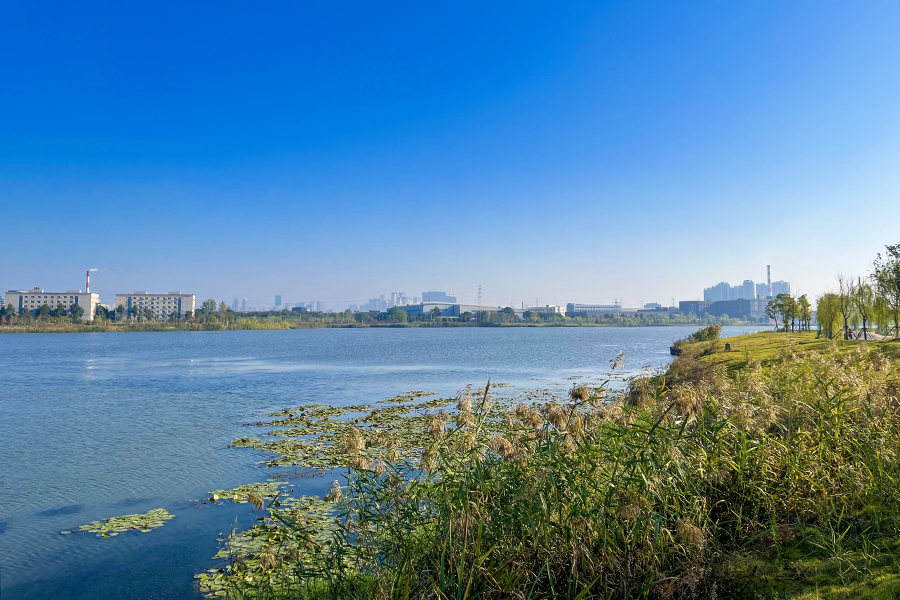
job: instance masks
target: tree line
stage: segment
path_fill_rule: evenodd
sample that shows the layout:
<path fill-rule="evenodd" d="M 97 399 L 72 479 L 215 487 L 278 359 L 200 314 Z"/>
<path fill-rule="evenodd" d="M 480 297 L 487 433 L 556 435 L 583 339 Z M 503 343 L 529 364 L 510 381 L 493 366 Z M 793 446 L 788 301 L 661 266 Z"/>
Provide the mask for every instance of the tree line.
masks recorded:
<path fill-rule="evenodd" d="M 824 335 L 832 339 L 837 333 L 848 340 L 858 334 L 867 340 L 872 329 L 881 334 L 900 336 L 900 244 L 887 245 L 883 254 L 879 253 L 873 263 L 871 272 L 864 276 L 850 277 L 843 275 L 837 276 L 837 288 L 818 297 L 816 307 L 817 319 Z"/>

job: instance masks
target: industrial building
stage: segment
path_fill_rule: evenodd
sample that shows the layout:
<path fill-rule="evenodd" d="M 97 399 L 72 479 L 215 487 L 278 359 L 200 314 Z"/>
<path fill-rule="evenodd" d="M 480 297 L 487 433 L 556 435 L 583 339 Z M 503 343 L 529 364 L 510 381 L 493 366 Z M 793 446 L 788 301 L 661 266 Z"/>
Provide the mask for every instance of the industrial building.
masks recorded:
<path fill-rule="evenodd" d="M 422 293 L 422 303 L 431 302 L 456 303 L 457 299 L 455 296 L 449 296 L 446 292 L 440 291 L 427 291 Z"/>
<path fill-rule="evenodd" d="M 565 315 L 568 317 L 584 317 L 603 316 L 607 315 L 618 316 L 622 310 L 621 304 L 617 303 L 606 305 L 569 303 L 568 302 Z"/>
<path fill-rule="evenodd" d="M 435 308 L 441 309 L 441 317 L 453 319 L 459 318 L 462 314 L 468 312 L 474 314 L 481 312 L 496 312 L 501 310 L 505 307 L 499 307 L 452 303 L 444 302 L 423 302 L 419 304 L 409 305 L 398 307 L 405 311 L 410 318 L 415 318 L 423 314 L 430 315 Z M 521 309 L 513 309 L 516 313 L 518 317 L 522 317 L 525 312 Z"/>
<path fill-rule="evenodd" d="M 68 290 L 64 292 L 47 292 L 38 287 L 26 291 L 12 290 L 6 291 L 5 304 L 11 304 L 18 311 L 24 309 L 32 311 L 38 309 L 45 304 L 54 309 L 61 304 L 65 310 L 69 311 L 74 304 L 80 306 L 84 311 L 82 319 L 89 322 L 93 321 L 96 307 L 99 303 L 99 295 L 90 293 L 89 286 L 87 293 L 80 290 Z"/>
<path fill-rule="evenodd" d="M 562 306 L 550 305 L 542 306 L 530 307 L 524 310 L 529 311 L 536 312 L 540 314 L 556 314 L 561 316 L 565 316 L 565 310 Z"/>
<path fill-rule="evenodd" d="M 154 320 L 167 320 L 174 311 L 180 319 L 188 312 L 193 313 L 196 309 L 195 295 L 189 294 L 183 294 L 177 291 L 160 294 L 151 294 L 145 291 L 136 291 L 130 294 L 116 294 L 115 298 L 114 309 L 123 306 L 126 310 L 125 316 L 136 316 L 142 312 L 144 308 L 150 308 Z"/>

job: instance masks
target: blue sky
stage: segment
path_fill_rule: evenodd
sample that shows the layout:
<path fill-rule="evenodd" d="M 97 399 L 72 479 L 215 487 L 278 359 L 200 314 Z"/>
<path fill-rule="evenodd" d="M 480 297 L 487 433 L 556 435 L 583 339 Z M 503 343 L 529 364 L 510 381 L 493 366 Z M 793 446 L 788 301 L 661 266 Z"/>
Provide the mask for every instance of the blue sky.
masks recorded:
<path fill-rule="evenodd" d="M 99 267 L 91 286 L 107 302 L 115 292 L 181 290 L 228 301 L 239 296 L 261 305 L 280 293 L 286 302 L 317 299 L 337 308 L 391 291 L 445 289 L 471 301 L 480 284 L 489 303 L 643 302 L 693 299 L 719 280 L 764 279 L 766 264 L 801 291 L 816 294 L 832 286 L 835 273 L 863 274 L 882 246 L 900 242 L 900 11 L 897 0 L 862 2 L 758 2 L 424 3 L 143 3 L 4 3 L 0 13 L 0 197 L 3 213 L 0 289 L 83 287 L 84 270 Z"/>

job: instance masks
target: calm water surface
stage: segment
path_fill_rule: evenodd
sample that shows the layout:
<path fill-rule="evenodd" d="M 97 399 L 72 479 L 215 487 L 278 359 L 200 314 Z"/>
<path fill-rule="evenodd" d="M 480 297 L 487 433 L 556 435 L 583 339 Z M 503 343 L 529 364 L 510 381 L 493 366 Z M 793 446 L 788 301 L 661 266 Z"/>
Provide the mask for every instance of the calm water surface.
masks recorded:
<path fill-rule="evenodd" d="M 572 385 L 571 377 L 602 378 L 615 354 L 624 350 L 626 371 L 668 363 L 670 343 L 692 328 L 630 328 L 339 329 L 243 332 L 63 334 L 0 335 L 0 594 L 4 600 L 24 598 L 200 598 L 192 586 L 194 572 L 213 566 L 220 533 L 251 526 L 255 515 L 249 505 L 202 505 L 209 491 L 267 479 L 273 472 L 257 466 L 263 454 L 247 449 L 226 449 L 228 442 L 247 433 L 241 423 L 255 421 L 260 414 L 310 402 L 340 405 L 371 403 L 413 389 L 452 395 L 467 384 L 482 385 L 489 377 L 523 390 L 537 387 L 562 390 Z M 143 512 L 163 507 L 178 517 L 150 533 L 128 532 L 107 540 L 88 535 L 62 535 L 58 532 L 107 517 Z M 303 493 L 324 493 L 334 476 L 294 481 Z M 725 336 L 758 331 L 757 327 L 725 327 Z"/>

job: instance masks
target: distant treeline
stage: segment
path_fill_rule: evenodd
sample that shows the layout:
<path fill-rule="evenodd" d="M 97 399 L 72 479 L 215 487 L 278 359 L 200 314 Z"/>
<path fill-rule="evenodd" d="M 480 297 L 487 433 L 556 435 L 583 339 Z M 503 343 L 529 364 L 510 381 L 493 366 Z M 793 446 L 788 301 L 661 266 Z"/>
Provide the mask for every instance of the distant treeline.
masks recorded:
<path fill-rule="evenodd" d="M 609 326 L 628 327 L 682 325 L 738 324 L 746 322 L 727 317 L 658 314 L 634 316 L 609 315 L 586 317 L 571 317 L 527 311 L 521 317 L 511 308 L 494 311 L 465 312 L 457 319 L 441 318 L 439 310 L 412 318 L 398 306 L 386 311 L 302 312 L 287 311 L 235 312 L 223 302 L 217 303 L 209 298 L 194 312 L 189 312 L 180 317 L 175 312 L 163 321 L 154 319 L 149 309 L 127 316 L 127 311 L 121 306 L 112 311 L 98 305 L 93 323 L 85 323 L 80 307 L 73 312 L 67 312 L 60 306 L 55 309 L 45 305 L 35 310 L 16 311 L 12 305 L 0 308 L 0 331 L 13 332 L 161 331 L 171 330 L 186 331 L 321 328 L 332 327 L 444 327 L 537 326 Z"/>

